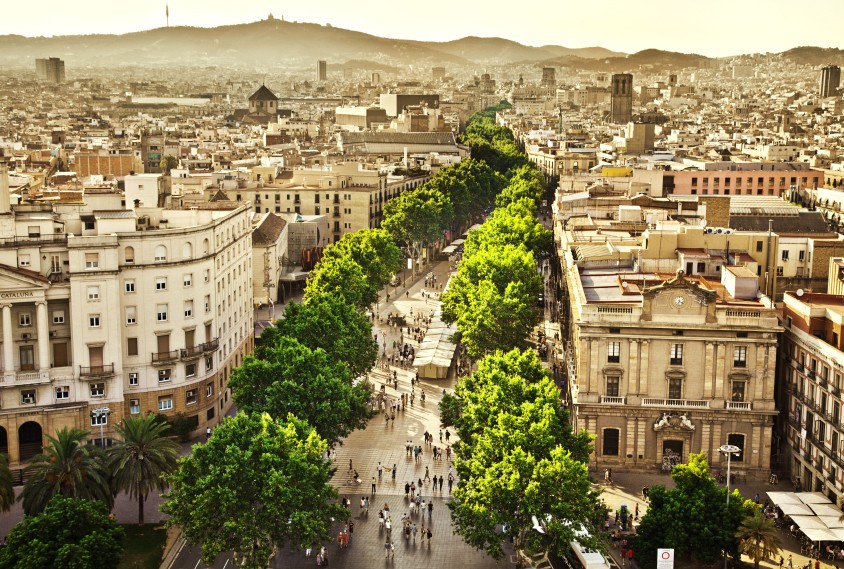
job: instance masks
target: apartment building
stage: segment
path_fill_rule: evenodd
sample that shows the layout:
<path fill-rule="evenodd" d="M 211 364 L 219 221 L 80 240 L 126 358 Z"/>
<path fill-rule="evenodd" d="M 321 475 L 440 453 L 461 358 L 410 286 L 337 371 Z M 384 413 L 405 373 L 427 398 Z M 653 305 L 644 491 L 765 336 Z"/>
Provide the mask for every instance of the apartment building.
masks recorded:
<path fill-rule="evenodd" d="M 811 293 L 799 290 L 786 292 L 783 301 L 783 333 L 780 352 L 779 371 L 781 413 L 779 448 L 784 466 L 790 468 L 791 477 L 803 490 L 821 492 L 826 495 L 837 505 L 844 503 L 844 425 L 842 421 L 842 377 L 844 373 L 844 345 L 842 341 L 842 326 L 844 322 L 844 297 L 837 295 Z M 831 280 L 840 280 L 837 270 Z"/>
<path fill-rule="evenodd" d="M 52 434 L 64 426 L 102 431 L 107 445 L 114 425 L 126 416 L 154 412 L 170 417 L 182 411 L 198 430 L 217 423 L 232 404 L 227 384 L 231 371 L 253 347 L 251 227 L 247 207 L 178 210 L 155 208 L 120 209 L 121 194 L 111 195 L 112 209 L 94 209 L 79 202 L 38 203 L 0 208 L 0 305 L 2 309 L 2 372 L 5 387 L 0 391 L 0 452 L 5 452 L 14 468 L 40 452 L 44 434 Z M 0 203 L 9 204 L 8 193 L 0 182 Z M 107 413 L 93 414 L 93 409 L 108 409 Z M 96 203 L 110 203 L 104 195 Z"/>

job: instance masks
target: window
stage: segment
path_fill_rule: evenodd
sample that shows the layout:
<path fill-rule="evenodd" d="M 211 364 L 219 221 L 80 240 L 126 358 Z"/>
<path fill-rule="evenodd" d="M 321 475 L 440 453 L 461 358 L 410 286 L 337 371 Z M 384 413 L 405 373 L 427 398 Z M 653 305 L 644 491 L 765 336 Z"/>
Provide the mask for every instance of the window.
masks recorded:
<path fill-rule="evenodd" d="M 187 318 L 192 318 L 193 316 L 193 300 L 188 300 L 184 302 L 184 317 Z"/>
<path fill-rule="evenodd" d="M 186 401 L 186 405 L 191 405 L 197 403 L 197 389 L 191 389 L 186 391 L 185 396 Z"/>
<path fill-rule="evenodd" d="M 133 280 L 128 280 L 124 281 L 124 289 L 126 293 L 134 293 L 135 291 L 135 281 Z"/>
<path fill-rule="evenodd" d="M 682 385 L 683 381 L 682 378 L 674 377 L 669 378 L 668 393 L 668 398 L 672 400 L 678 400 L 682 399 Z"/>
<path fill-rule="evenodd" d="M 732 462 L 743 462 L 743 453 L 745 441 L 745 435 L 733 433 L 728 435 L 728 444 L 733 445 L 741 449 L 738 453 L 733 454 L 731 458 Z"/>
<path fill-rule="evenodd" d="M 158 371 L 158 379 L 160 383 L 167 382 L 171 381 L 171 370 L 169 369 L 163 369 Z"/>
<path fill-rule="evenodd" d="M 619 452 L 620 429 L 603 429 L 603 442 L 602 455 L 617 456 Z"/>
<path fill-rule="evenodd" d="M 183 285 L 184 287 L 188 287 L 192 286 L 192 274 L 185 274 L 183 277 Z"/>
<path fill-rule="evenodd" d="M 706 272 L 706 266 L 704 262 L 698 262 L 697 265 L 697 273 L 702 274 Z"/>
<path fill-rule="evenodd" d="M 90 315 L 89 316 L 89 327 L 96 328 L 100 327 L 100 315 L 98 314 L 92 314 Z"/>
<path fill-rule="evenodd" d="M 191 364 L 186 364 L 185 369 L 185 373 L 187 378 L 195 377 L 196 375 L 196 367 L 197 367 L 195 363 L 189 363 Z"/>
<path fill-rule="evenodd" d="M 25 390 L 21 390 L 21 404 L 36 404 L 36 391 L 33 389 L 27 389 Z"/>
<path fill-rule="evenodd" d="M 606 381 L 606 395 L 610 397 L 619 397 L 620 376 L 614 375 L 612 376 L 607 376 Z"/>
<path fill-rule="evenodd" d="M 98 398 L 104 397 L 105 383 L 92 383 L 90 386 L 90 396 Z"/>
<path fill-rule="evenodd" d="M 608 354 L 607 361 L 610 363 L 620 363 L 620 342 L 608 342 Z"/>
<path fill-rule="evenodd" d="M 154 260 L 157 262 L 162 262 L 167 260 L 167 248 L 162 245 L 157 245 L 154 251 Z"/>
<path fill-rule="evenodd" d="M 138 399 L 130 399 L 130 414 L 140 414 L 140 400 Z"/>
<path fill-rule="evenodd" d="M 756 241 L 756 252 L 762 252 L 763 250 L 763 241 Z"/>
<path fill-rule="evenodd" d="M 670 365 L 683 365 L 683 344 L 672 344 L 671 348 L 670 357 Z"/>
<path fill-rule="evenodd" d="M 65 314 L 63 310 L 57 310 L 52 312 L 52 320 L 53 324 L 63 324 L 65 321 Z"/>
<path fill-rule="evenodd" d="M 26 254 L 19 254 L 18 259 L 18 266 L 21 267 L 29 267 L 30 265 L 30 255 Z"/>
<path fill-rule="evenodd" d="M 133 247 L 129 246 L 131 247 L 126 247 L 124 250 L 124 255 L 125 263 L 129 264 L 133 264 L 135 256 Z"/>
<path fill-rule="evenodd" d="M 161 304 L 156 306 L 156 313 L 157 321 L 161 322 L 163 321 L 167 321 L 168 317 L 168 306 L 165 304 Z"/>
<path fill-rule="evenodd" d="M 206 397 L 210 398 L 211 397 L 213 396 L 214 392 L 214 387 L 213 382 L 210 382 L 206 384 Z"/>
<path fill-rule="evenodd" d="M 159 277 L 155 279 L 155 288 L 158 292 L 159 291 L 167 290 L 167 281 L 166 277 Z"/>
<path fill-rule="evenodd" d="M 108 413 L 98 413 L 91 415 L 91 426 L 104 426 L 108 424 Z"/>
<path fill-rule="evenodd" d="M 745 368 L 746 366 L 747 346 L 734 346 L 734 357 L 733 366 L 739 368 Z"/>
<path fill-rule="evenodd" d="M 19 326 L 24 327 L 28 327 L 32 325 L 31 318 L 31 313 L 19 313 Z"/>
<path fill-rule="evenodd" d="M 211 312 L 211 308 L 210 295 L 206 295 L 204 301 L 205 308 L 205 312 L 207 313 Z"/>
<path fill-rule="evenodd" d="M 207 421 L 208 421 L 212 420 L 215 416 L 215 409 L 216 408 L 212 407 L 208 409 L 206 413 L 206 417 Z"/>
<path fill-rule="evenodd" d="M 789 250 L 783 250 L 781 254 L 781 257 L 782 261 L 788 261 L 789 259 Z"/>
<path fill-rule="evenodd" d="M 173 403 L 172 396 L 163 396 L 158 398 L 158 407 L 159 411 L 167 411 L 173 409 Z"/>
<path fill-rule="evenodd" d="M 55 389 L 55 394 L 56 400 L 65 400 L 69 399 L 69 386 L 57 386 Z"/>
<path fill-rule="evenodd" d="M 99 253 L 85 253 L 85 268 L 89 270 L 93 269 L 97 269 L 99 265 Z"/>
<path fill-rule="evenodd" d="M 748 382 L 742 380 L 742 381 L 732 381 L 731 397 L 731 401 L 736 402 L 744 402 L 746 394 L 746 383 Z"/>
<path fill-rule="evenodd" d="M 210 372 L 213 368 L 213 356 L 209 356 L 205 358 L 205 366 L 206 372 Z"/>
<path fill-rule="evenodd" d="M 204 282 L 207 283 L 210 281 L 210 271 L 209 269 L 205 269 L 204 272 Z"/>
<path fill-rule="evenodd" d="M 128 375 L 128 384 L 131 386 L 138 386 L 139 382 L 139 376 L 138 372 L 130 372 Z"/>
<path fill-rule="evenodd" d="M 126 306 L 126 325 L 132 325 L 136 324 L 137 320 L 137 312 L 135 306 Z"/>

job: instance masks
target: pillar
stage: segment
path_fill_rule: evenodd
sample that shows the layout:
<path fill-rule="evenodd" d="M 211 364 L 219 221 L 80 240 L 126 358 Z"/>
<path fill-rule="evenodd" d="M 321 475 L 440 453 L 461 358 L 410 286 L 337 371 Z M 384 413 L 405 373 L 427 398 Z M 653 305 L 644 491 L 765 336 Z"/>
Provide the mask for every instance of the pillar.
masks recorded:
<path fill-rule="evenodd" d="M 646 397 L 650 395 L 648 383 L 649 377 L 648 359 L 649 355 L 649 340 L 641 340 L 641 356 L 639 366 L 639 392 L 641 395 Z"/>
<path fill-rule="evenodd" d="M 48 318 L 47 301 L 36 302 L 36 324 L 37 332 L 38 358 L 38 369 L 41 371 L 48 371 L 50 367 L 50 345 L 48 325 Z"/>
<path fill-rule="evenodd" d="M 726 364 L 725 360 L 726 354 L 726 344 L 722 342 L 718 342 L 716 345 L 715 372 L 715 391 L 713 395 L 716 398 L 721 398 L 730 399 L 725 393 L 729 390 L 729 386 L 725 387 L 725 368 Z"/>
<path fill-rule="evenodd" d="M 2 311 L 3 345 L 3 357 L 4 373 L 9 374 L 14 372 L 14 347 L 13 332 L 11 314 L 11 304 L 2 304 Z M 11 433 L 7 436 L 11 437 Z"/>
<path fill-rule="evenodd" d="M 713 342 L 706 342 L 705 349 L 704 371 L 703 375 L 704 379 L 703 397 L 705 400 L 714 396 L 713 389 L 713 376 L 714 372 L 713 367 L 714 357 L 713 359 L 714 351 L 714 346 Z"/>
<path fill-rule="evenodd" d="M 639 347 L 639 341 L 631 339 L 629 343 L 629 362 L 627 376 L 625 379 L 627 380 L 627 391 L 626 395 L 634 394 L 638 395 L 640 393 L 639 388 L 639 359 L 638 355 Z"/>

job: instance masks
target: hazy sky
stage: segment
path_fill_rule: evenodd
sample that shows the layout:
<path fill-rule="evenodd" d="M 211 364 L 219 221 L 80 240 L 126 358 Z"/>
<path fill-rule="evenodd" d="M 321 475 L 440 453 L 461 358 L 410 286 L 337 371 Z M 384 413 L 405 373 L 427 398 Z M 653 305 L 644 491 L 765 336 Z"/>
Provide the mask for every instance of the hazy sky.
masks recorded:
<path fill-rule="evenodd" d="M 519 2 L 496 0 L 428 0 L 421 2 L 375 2 L 371 0 L 313 0 L 309 1 L 251 0 L 169 0 L 170 26 L 213 26 L 249 22 L 266 18 L 271 11 L 275 17 L 331 25 L 387 37 L 436 41 L 445 41 L 471 35 L 504 37 L 528 45 L 556 44 L 568 47 L 600 46 L 626 52 L 654 48 L 716 56 L 747 53 L 783 51 L 797 46 L 844 47 L 840 22 L 844 21 L 844 0 L 815 0 L 799 2 L 792 0 L 710 0 L 706 2 L 688 2 L 681 0 L 604 0 L 600 1 L 542 0 Z M 34 3 L 3 0 L 0 33 L 40 36 L 130 32 L 165 26 L 165 0 L 40 0 Z"/>

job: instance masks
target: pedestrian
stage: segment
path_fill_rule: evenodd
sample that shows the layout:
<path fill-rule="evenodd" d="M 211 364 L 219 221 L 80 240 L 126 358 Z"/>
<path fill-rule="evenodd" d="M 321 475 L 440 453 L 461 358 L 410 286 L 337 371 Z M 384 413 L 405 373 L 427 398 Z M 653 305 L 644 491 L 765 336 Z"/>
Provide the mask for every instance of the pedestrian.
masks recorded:
<path fill-rule="evenodd" d="M 392 544 L 388 538 L 385 542 L 384 546 L 385 552 L 385 558 L 389 558 L 392 546 Z"/>
<path fill-rule="evenodd" d="M 321 553 L 318 553 L 316 557 L 316 565 L 318 566 L 322 566 L 323 564 L 323 557 Z"/>
<path fill-rule="evenodd" d="M 429 548 L 431 544 L 432 534 L 432 532 L 430 526 L 427 530 L 426 534 L 428 545 Z"/>
<path fill-rule="evenodd" d="M 206 428 L 206 442 L 210 439 L 211 433 L 211 428 L 212 427 L 208 426 Z"/>
<path fill-rule="evenodd" d="M 423 481 L 421 477 L 420 477 L 417 482 L 418 482 L 417 486 L 421 494 L 421 488 L 423 484 Z"/>
<path fill-rule="evenodd" d="M 373 475 L 371 486 L 371 493 L 374 494 L 376 493 L 376 479 Z"/>
<path fill-rule="evenodd" d="M 433 509 L 433 500 L 431 499 L 428 503 L 427 507 L 429 515 L 429 519 L 431 518 Z"/>
<path fill-rule="evenodd" d="M 385 523 L 385 528 L 387 533 L 388 539 L 391 535 L 392 522 L 390 516 L 387 516 Z"/>
<path fill-rule="evenodd" d="M 787 567 L 789 568 L 793 568 L 793 563 L 792 554 L 789 554 L 788 558 L 787 559 Z"/>
<path fill-rule="evenodd" d="M 312 552 L 312 547 L 311 545 L 307 545 L 305 553 L 306 557 L 310 557 Z"/>
<path fill-rule="evenodd" d="M 634 520 L 638 520 L 639 516 L 639 505 L 637 501 L 635 504 L 635 511 Z"/>
<path fill-rule="evenodd" d="M 441 474 L 439 477 L 439 491 L 442 492 L 443 486 L 443 477 Z"/>
<path fill-rule="evenodd" d="M 411 482 L 410 487 L 410 496 L 411 500 L 413 500 L 415 495 L 416 487 L 415 482 Z"/>
<path fill-rule="evenodd" d="M 449 474 L 448 479 L 448 484 L 449 494 L 451 494 L 453 485 L 454 479 L 452 474 Z"/>
<path fill-rule="evenodd" d="M 397 466 L 394 462 L 394 464 L 392 468 L 392 478 L 393 482 L 395 482 L 396 476 Z"/>
<path fill-rule="evenodd" d="M 350 457 L 349 462 L 349 470 L 351 473 L 354 469 L 353 468 L 353 461 Z"/>
<path fill-rule="evenodd" d="M 425 475 L 424 479 L 428 481 L 432 480 L 431 479 L 429 475 L 429 468 L 427 465 L 425 468 Z"/>
<path fill-rule="evenodd" d="M 407 499 L 410 492 L 410 486 L 409 482 L 406 482 L 405 487 L 405 493 L 406 499 Z"/>
<path fill-rule="evenodd" d="M 439 441 L 442 442 L 443 440 L 443 432 L 441 428 L 439 431 Z"/>
<path fill-rule="evenodd" d="M 365 497 L 365 511 L 368 517 L 368 512 L 370 505 L 369 497 Z"/>
<path fill-rule="evenodd" d="M 383 510 L 379 510 L 378 516 L 379 526 L 379 531 L 383 528 L 385 520 L 385 518 Z"/>
<path fill-rule="evenodd" d="M 446 454 L 447 460 L 451 461 L 451 449 L 449 444 L 446 449 Z"/>
<path fill-rule="evenodd" d="M 781 568 L 782 569 L 784 564 L 784 560 L 783 556 L 780 555 L 779 558 L 779 568 Z"/>
<path fill-rule="evenodd" d="M 413 542 L 415 545 L 417 533 L 417 526 L 415 522 L 411 524 L 411 533 L 413 537 Z"/>
<path fill-rule="evenodd" d="M 438 447 L 436 446 L 434 446 L 432 450 L 433 459 L 436 460 L 438 459 Z"/>
<path fill-rule="evenodd" d="M 449 442 L 450 438 L 450 431 L 447 429 L 446 428 L 445 435 L 446 442 Z"/>

